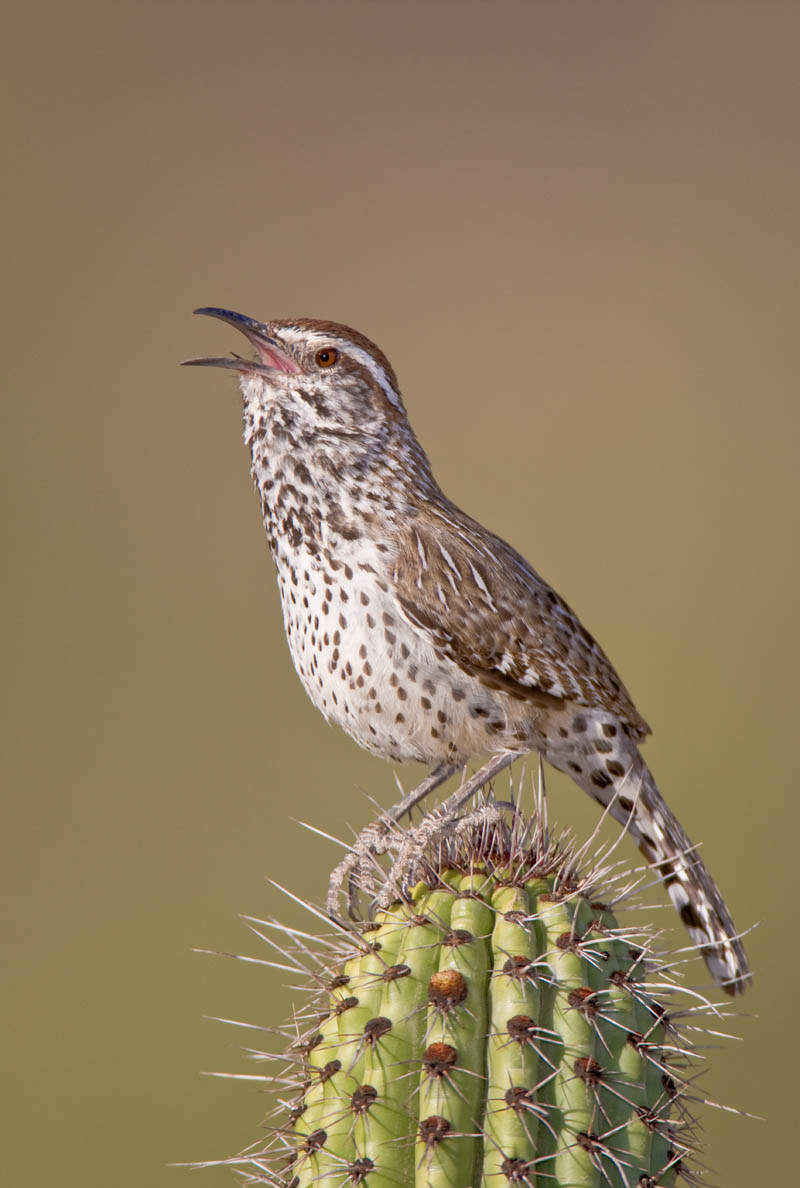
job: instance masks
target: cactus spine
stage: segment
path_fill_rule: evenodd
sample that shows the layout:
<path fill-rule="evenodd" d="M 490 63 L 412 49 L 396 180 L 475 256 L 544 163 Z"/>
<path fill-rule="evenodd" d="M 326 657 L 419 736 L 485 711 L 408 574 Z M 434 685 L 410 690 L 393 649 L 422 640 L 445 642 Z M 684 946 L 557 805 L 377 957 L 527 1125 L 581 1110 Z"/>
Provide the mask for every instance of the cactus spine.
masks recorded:
<path fill-rule="evenodd" d="M 294 1093 L 269 1144 L 237 1162 L 249 1164 L 248 1181 L 298 1188 L 501 1188 L 505 1185 L 552 1188 L 671 1188 L 692 1153 L 686 1086 L 692 1046 L 648 987 L 650 941 L 648 935 L 620 927 L 601 893 L 599 872 L 581 876 L 568 847 L 551 845 L 517 816 L 488 801 L 427 857 L 418 883 L 386 911 L 341 934 L 341 959 L 325 964 L 314 1024 L 307 1010 L 297 1017 L 304 1032 L 288 1053 Z M 671 997 L 670 974 L 659 966 L 659 992 Z"/>

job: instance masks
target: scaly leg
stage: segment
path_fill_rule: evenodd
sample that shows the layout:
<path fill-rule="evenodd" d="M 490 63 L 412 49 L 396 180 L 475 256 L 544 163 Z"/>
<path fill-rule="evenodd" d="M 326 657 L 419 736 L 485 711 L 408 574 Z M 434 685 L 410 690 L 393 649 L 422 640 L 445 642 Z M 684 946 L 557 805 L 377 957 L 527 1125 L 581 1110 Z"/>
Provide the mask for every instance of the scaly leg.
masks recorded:
<path fill-rule="evenodd" d="M 498 774 L 519 757 L 517 753 L 502 753 L 494 756 L 443 803 L 424 817 L 419 826 L 406 834 L 405 840 L 390 870 L 383 888 L 378 898 L 378 906 L 383 909 L 401 895 L 403 887 L 414 877 L 426 848 L 446 831 L 452 830 L 457 820 L 457 814 L 473 795 L 484 787 Z"/>
<path fill-rule="evenodd" d="M 355 918 L 355 899 L 362 873 L 373 863 L 375 857 L 386 852 L 388 840 L 395 824 L 460 769 L 459 765 L 442 762 L 415 788 L 389 810 L 368 826 L 358 835 L 346 856 L 334 869 L 331 875 L 326 904 L 329 915 L 336 918 L 343 887 L 347 882 L 347 902 L 350 915 Z"/>

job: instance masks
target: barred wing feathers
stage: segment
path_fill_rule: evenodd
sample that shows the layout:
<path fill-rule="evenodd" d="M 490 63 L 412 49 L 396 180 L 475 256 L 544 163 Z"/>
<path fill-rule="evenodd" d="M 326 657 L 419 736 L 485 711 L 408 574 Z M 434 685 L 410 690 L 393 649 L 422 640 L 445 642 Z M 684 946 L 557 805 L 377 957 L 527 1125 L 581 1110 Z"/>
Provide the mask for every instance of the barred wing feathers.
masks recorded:
<path fill-rule="evenodd" d="M 438 506 L 426 502 L 397 534 L 394 578 L 403 610 L 412 623 L 429 633 L 437 653 L 487 685 L 503 690 L 514 698 L 553 705 L 566 702 L 613 713 L 636 740 L 651 732 L 605 654 L 570 608 L 509 544 L 488 532 L 454 505 Z"/>

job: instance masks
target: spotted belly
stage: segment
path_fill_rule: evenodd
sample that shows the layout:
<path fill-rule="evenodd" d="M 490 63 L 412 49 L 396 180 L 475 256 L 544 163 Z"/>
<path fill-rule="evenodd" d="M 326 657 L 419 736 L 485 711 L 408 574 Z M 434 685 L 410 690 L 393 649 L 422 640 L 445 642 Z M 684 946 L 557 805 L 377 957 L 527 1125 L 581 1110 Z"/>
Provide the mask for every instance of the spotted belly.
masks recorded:
<path fill-rule="evenodd" d="M 301 681 L 312 702 L 328 720 L 337 724 L 364 748 L 384 758 L 400 762 L 415 761 L 434 764 L 446 759 L 455 763 L 498 750 L 527 751 L 536 743 L 530 710 L 498 691 L 490 690 L 446 660 L 438 659 L 428 638 L 400 614 L 388 594 L 373 577 L 354 575 L 341 582 L 336 575 L 311 565 L 279 569 L 278 579 L 286 633 L 292 658 Z"/>

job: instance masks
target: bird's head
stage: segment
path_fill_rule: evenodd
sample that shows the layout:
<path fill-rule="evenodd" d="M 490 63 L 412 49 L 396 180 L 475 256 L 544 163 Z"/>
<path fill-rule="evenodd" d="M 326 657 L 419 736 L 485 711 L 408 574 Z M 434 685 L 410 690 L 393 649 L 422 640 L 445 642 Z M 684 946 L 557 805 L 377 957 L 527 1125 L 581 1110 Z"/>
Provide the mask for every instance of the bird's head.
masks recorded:
<path fill-rule="evenodd" d="M 297 417 L 307 429 L 354 435 L 384 434 L 391 423 L 405 423 L 405 412 L 394 371 L 384 353 L 365 336 L 346 326 L 327 321 L 304 318 L 277 320 L 264 323 L 232 311 L 208 306 L 193 311 L 197 314 L 213 317 L 229 323 L 245 335 L 255 351 L 255 358 L 245 359 L 236 355 L 185 360 L 186 365 L 223 367 L 238 373 L 247 406 L 268 416 L 278 408 Z"/>

